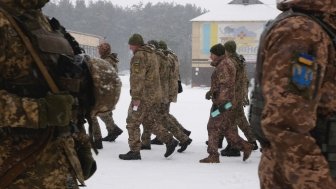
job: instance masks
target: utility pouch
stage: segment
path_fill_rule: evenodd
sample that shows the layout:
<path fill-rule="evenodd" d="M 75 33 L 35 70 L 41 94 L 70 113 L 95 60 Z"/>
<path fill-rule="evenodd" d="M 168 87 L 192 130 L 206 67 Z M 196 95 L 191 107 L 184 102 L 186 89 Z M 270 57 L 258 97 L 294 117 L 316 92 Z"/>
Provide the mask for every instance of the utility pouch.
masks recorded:
<path fill-rule="evenodd" d="M 332 177 L 336 178 L 336 115 L 333 116 L 329 118 L 323 118 L 322 116 L 318 116 L 316 126 L 311 132 L 311 134 L 316 140 L 317 145 L 320 147 L 323 154 L 328 162 L 330 170 Z"/>
<path fill-rule="evenodd" d="M 96 172 L 97 168 L 96 162 L 93 157 L 91 150 L 91 145 L 89 136 L 84 133 L 77 133 L 75 134 L 74 135 L 75 147 L 77 154 L 82 170 L 84 178 L 84 180 L 87 180 L 88 179 Z"/>

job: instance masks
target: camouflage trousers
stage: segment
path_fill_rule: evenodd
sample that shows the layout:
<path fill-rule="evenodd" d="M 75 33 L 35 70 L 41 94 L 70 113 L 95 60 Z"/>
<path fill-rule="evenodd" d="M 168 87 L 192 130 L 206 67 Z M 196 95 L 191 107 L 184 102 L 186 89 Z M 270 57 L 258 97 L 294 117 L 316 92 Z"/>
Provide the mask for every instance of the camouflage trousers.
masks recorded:
<path fill-rule="evenodd" d="M 57 139 L 52 139 L 46 146 L 42 153 L 37 156 L 35 162 L 29 166 L 19 175 L 16 178 L 10 185 L 7 189 L 21 189 L 25 188 L 38 189 L 79 189 L 76 178 L 76 171 L 80 176 L 83 184 L 83 178 L 80 165 L 74 147 L 74 140 L 70 137 L 65 137 Z M 14 136 L 9 138 L 2 138 L 2 141 L 0 143 L 0 168 L 2 168 L 3 159 L 10 158 L 13 154 L 14 149 L 19 149 L 28 144 L 30 140 L 26 138 L 16 138 L 17 142 L 13 140 Z"/>
<path fill-rule="evenodd" d="M 219 155 L 218 150 L 219 138 L 222 133 L 227 140 L 232 146 L 232 147 L 237 149 L 242 150 L 249 146 L 250 144 L 241 138 L 238 134 L 238 130 L 236 125 L 234 124 L 235 120 L 234 113 L 232 110 L 228 110 L 215 117 L 210 117 L 207 125 L 208 135 L 208 145 L 207 152 L 211 155 Z"/>
<path fill-rule="evenodd" d="M 270 139 L 271 145 L 267 147 L 263 147 L 261 159 L 259 165 L 259 176 L 261 189 L 336 189 L 336 182 L 332 179 L 327 162 L 321 152 L 320 148 L 316 144 L 316 140 L 308 134 L 301 134 L 288 131 L 281 131 L 273 127 L 274 135 L 267 137 Z"/>
<path fill-rule="evenodd" d="M 236 109 L 235 107 L 235 114 L 236 120 L 235 125 L 237 125 L 241 131 L 242 131 L 249 142 L 255 142 L 256 140 L 256 138 L 248 121 L 247 120 L 247 119 L 244 112 L 244 107 L 242 105 L 238 105 Z"/>
<path fill-rule="evenodd" d="M 183 127 L 177 120 L 174 116 L 169 113 L 170 109 L 170 103 L 166 104 L 161 104 L 161 106 L 157 107 L 159 112 L 158 117 L 159 115 L 158 120 L 174 137 L 182 143 L 186 142 L 189 138 L 183 131 Z M 150 127 L 146 127 L 146 125 L 144 125 L 144 129 L 141 137 L 142 145 L 150 145 L 151 136 L 152 132 L 150 129 Z"/>
<path fill-rule="evenodd" d="M 101 130 L 99 125 L 98 118 L 96 118 L 99 117 L 105 124 L 106 128 L 108 132 L 108 134 L 111 134 L 116 127 L 117 127 L 113 119 L 113 114 L 111 110 L 110 112 L 102 113 L 98 115 L 99 116 L 92 118 L 92 128 L 93 136 L 95 140 L 99 139 L 103 139 L 102 138 Z"/>
<path fill-rule="evenodd" d="M 156 135 L 161 141 L 165 143 L 169 143 L 173 138 L 172 134 L 168 132 L 168 130 L 163 127 L 158 118 L 159 117 L 159 113 L 157 107 L 158 105 L 146 103 L 141 103 L 137 111 L 133 110 L 132 104 L 130 104 L 128 112 L 128 116 L 126 120 L 127 124 L 126 128 L 127 128 L 129 136 L 128 142 L 130 147 L 130 150 L 134 152 L 139 152 L 141 148 L 140 133 L 140 125 L 143 124 L 143 126 L 147 129 L 152 131 L 154 135 Z"/>

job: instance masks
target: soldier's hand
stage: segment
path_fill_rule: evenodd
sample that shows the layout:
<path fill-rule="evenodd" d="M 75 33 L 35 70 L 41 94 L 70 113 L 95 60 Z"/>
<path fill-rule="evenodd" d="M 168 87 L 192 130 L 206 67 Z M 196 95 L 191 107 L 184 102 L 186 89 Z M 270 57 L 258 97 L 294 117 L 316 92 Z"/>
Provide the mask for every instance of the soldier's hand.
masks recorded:
<path fill-rule="evenodd" d="M 212 99 L 212 95 L 211 91 L 208 91 L 205 96 L 206 99 L 208 100 Z"/>
<path fill-rule="evenodd" d="M 49 94 L 44 98 L 42 98 L 38 100 L 39 108 L 39 126 L 40 128 L 44 128 L 48 126 L 68 126 L 71 119 L 72 106 L 74 102 L 74 98 L 71 95 L 63 93 L 58 93 L 60 94 Z"/>

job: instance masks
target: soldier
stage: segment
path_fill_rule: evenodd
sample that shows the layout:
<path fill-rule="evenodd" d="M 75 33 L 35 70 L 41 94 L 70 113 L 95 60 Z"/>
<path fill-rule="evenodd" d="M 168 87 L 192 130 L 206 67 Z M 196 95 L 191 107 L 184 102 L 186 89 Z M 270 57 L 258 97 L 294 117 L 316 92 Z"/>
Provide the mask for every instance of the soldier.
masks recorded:
<path fill-rule="evenodd" d="M 230 41 L 225 42 L 224 46 L 225 50 L 225 56 L 235 63 L 236 71 L 235 92 L 237 105 L 235 109 L 234 108 L 236 121 L 233 126 L 235 127 L 237 125 L 242 131 L 249 142 L 255 146 L 253 150 L 257 150 L 258 148 L 255 137 L 245 115 L 244 111 L 244 107 L 249 104 L 248 93 L 248 85 L 249 81 L 247 77 L 246 66 L 245 60 L 243 56 L 237 54 L 236 49 L 236 45 L 235 41 L 230 40 Z M 240 150 L 232 148 L 229 143 L 226 148 L 220 152 L 222 156 L 240 156 Z"/>
<path fill-rule="evenodd" d="M 115 140 L 118 136 L 122 134 L 123 131 L 116 125 L 113 119 L 113 114 L 111 110 L 110 112 L 100 113 L 98 117 L 105 123 L 108 134 L 106 137 L 102 138 L 100 127 L 98 122 L 97 117 L 92 118 L 94 142 L 97 149 L 101 149 L 103 148 L 102 141 L 107 141 L 111 142 Z M 110 64 L 114 69 L 114 70 L 111 74 L 115 75 L 113 78 L 117 79 L 119 81 L 121 81 L 120 80 L 117 74 L 118 72 L 118 63 L 119 61 L 116 53 L 111 53 L 111 49 L 110 44 L 106 43 L 101 43 L 98 47 L 98 51 L 100 55 L 100 57 L 110 63 Z M 120 91 L 121 84 L 122 83 L 114 81 L 110 81 L 117 84 L 116 89 L 117 87 Z M 120 93 L 120 92 L 116 94 L 119 95 L 117 98 L 119 99 Z"/>
<path fill-rule="evenodd" d="M 163 50 L 158 49 L 158 44 L 156 40 L 152 40 L 147 43 L 150 44 L 155 48 L 155 52 L 157 56 L 159 65 L 160 83 L 160 88 L 162 96 L 159 102 L 160 106 L 158 106 L 159 117 L 157 117 L 158 121 L 170 132 L 173 134 L 173 135 L 180 143 L 181 148 L 176 151 L 180 152 L 180 153 L 186 150 L 187 147 L 191 144 L 192 140 L 189 136 L 184 133 L 182 129 L 175 124 L 171 120 L 172 115 L 169 112 L 170 101 L 169 95 L 171 90 L 173 90 L 169 84 L 172 84 L 171 80 L 175 81 L 173 75 L 174 77 L 174 69 L 175 71 L 174 65 L 169 62 L 168 54 L 164 54 Z M 151 145 L 150 140 L 151 132 L 144 124 L 144 131 L 141 138 L 142 140 L 142 144 L 141 149 L 151 149 Z M 174 85 L 175 89 L 176 87 L 177 81 Z"/>
<path fill-rule="evenodd" d="M 206 97 L 208 100 L 212 99 L 213 104 L 211 109 L 209 121 L 207 126 L 208 132 L 208 150 L 209 156 L 201 160 L 200 159 L 200 163 L 219 163 L 218 142 L 220 134 L 223 133 L 229 143 L 234 147 L 238 149 L 243 151 L 243 161 L 249 158 L 253 147 L 253 145 L 245 141 L 239 137 L 237 127 L 232 127 L 235 121 L 233 109 L 234 109 L 236 105 L 235 98 L 235 83 L 236 71 L 234 63 L 229 59 L 224 58 L 225 50 L 223 44 L 217 44 L 212 46 L 210 50 L 211 53 L 210 58 L 212 60 L 211 65 L 215 67 L 215 69 L 211 77 L 211 86 L 210 91 L 207 92 Z"/>
<path fill-rule="evenodd" d="M 129 134 L 128 143 L 129 141 L 130 150 L 127 154 L 119 154 L 119 158 L 125 160 L 134 160 L 141 159 L 140 151 L 141 147 L 140 134 L 140 124 L 145 125 L 151 129 L 153 133 L 159 137 L 166 145 L 166 153 L 163 155 L 166 157 L 170 156 L 175 150 L 178 143 L 173 137 L 156 119 L 158 116 L 157 107 L 161 104 L 157 104 L 161 98 L 160 83 L 159 68 L 159 64 L 153 48 L 149 45 L 145 45 L 142 36 L 139 34 L 133 34 L 130 38 L 128 43 L 134 55 L 131 60 L 130 65 L 130 84 L 131 102 L 129 107 L 126 127 Z"/>
<path fill-rule="evenodd" d="M 178 131 L 183 131 L 183 133 L 189 137 L 191 133 L 192 132 L 188 130 L 183 127 L 173 115 L 169 113 L 170 105 L 171 102 L 177 103 L 177 97 L 178 93 L 182 93 L 181 88 L 179 69 L 179 62 L 177 57 L 175 53 L 168 49 L 167 44 L 163 41 L 159 41 L 158 44 L 158 48 L 163 51 L 163 52 L 168 58 L 168 62 L 170 66 L 171 70 L 169 78 L 170 78 L 168 84 L 169 88 L 168 101 L 169 102 L 166 110 L 168 111 L 166 123 L 165 124 L 175 128 Z M 157 144 L 159 145 L 163 143 L 156 137 L 151 142 L 151 144 Z M 188 142 L 185 142 L 183 146 L 185 148 L 188 144 L 192 140 L 188 140 Z M 181 132 L 180 135 L 182 135 Z"/>
<path fill-rule="evenodd" d="M 87 70 L 81 58 L 75 65 L 74 58 L 83 52 L 79 45 L 74 39 L 59 23 L 56 19 L 50 19 L 43 15 L 41 8 L 49 1 L 45 0 L 23 0 L 19 1 L 7 0 L 0 0 L 0 7 L 0 120 L 0 188 L 7 189 L 30 188 L 59 189 L 70 188 L 78 188 L 77 180 L 84 186 L 84 180 L 90 177 L 95 169 L 95 164 L 91 153 L 90 144 L 84 128 L 84 116 L 88 111 L 87 107 L 91 105 L 86 103 L 91 102 L 88 90 L 83 90 L 82 86 L 87 86 Z"/>
<path fill-rule="evenodd" d="M 335 180 L 333 180 L 331 173 L 335 176 L 335 135 L 336 89 L 335 39 L 336 21 L 334 17 L 336 13 L 336 0 L 330 0 L 312 1 L 300 0 L 294 1 L 278 1 L 277 8 L 283 11 L 274 21 L 267 26 L 261 37 L 258 54 L 256 74 L 256 82 L 254 94 L 251 126 L 256 127 L 257 135 L 260 139 L 262 147 L 262 155 L 259 167 L 260 184 L 262 189 L 285 188 L 292 189 L 311 188 L 318 189 L 322 188 L 329 189 L 336 188 Z"/>

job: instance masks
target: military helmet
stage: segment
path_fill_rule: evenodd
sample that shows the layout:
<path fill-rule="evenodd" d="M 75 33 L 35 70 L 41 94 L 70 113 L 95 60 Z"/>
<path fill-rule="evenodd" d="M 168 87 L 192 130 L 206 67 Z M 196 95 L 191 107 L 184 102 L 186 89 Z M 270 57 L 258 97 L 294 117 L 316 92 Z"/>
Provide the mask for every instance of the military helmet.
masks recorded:
<path fill-rule="evenodd" d="M 131 45 L 136 45 L 140 46 L 144 45 L 144 41 L 141 35 L 137 33 L 133 34 L 129 39 L 128 44 Z"/>
<path fill-rule="evenodd" d="M 225 50 L 224 46 L 220 43 L 219 43 L 215 45 L 213 45 L 210 49 L 210 51 L 211 53 L 216 55 L 217 56 L 221 56 L 225 54 Z"/>
<path fill-rule="evenodd" d="M 160 49 L 167 50 L 168 48 L 166 42 L 161 40 L 161 41 L 158 42 L 158 46 Z"/>
<path fill-rule="evenodd" d="M 236 53 L 236 47 L 237 49 L 235 41 L 231 40 L 230 40 L 228 41 L 224 44 L 224 46 L 225 50 L 230 53 Z"/>
<path fill-rule="evenodd" d="M 151 40 L 147 42 L 147 44 L 152 45 L 156 48 L 160 47 L 159 46 L 157 41 L 155 40 Z"/>
<path fill-rule="evenodd" d="M 109 43 L 103 42 L 105 43 L 102 43 L 98 46 L 99 52 L 101 55 L 107 55 L 111 53 L 111 47 Z"/>

